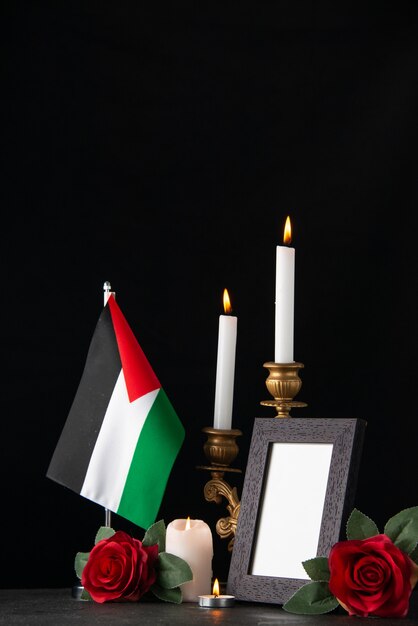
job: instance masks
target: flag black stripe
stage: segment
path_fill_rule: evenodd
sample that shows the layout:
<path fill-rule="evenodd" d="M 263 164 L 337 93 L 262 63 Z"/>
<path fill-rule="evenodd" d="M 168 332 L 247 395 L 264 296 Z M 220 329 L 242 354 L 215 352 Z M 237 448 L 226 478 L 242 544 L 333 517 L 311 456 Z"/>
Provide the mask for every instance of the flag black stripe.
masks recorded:
<path fill-rule="evenodd" d="M 76 395 L 47 471 L 47 477 L 79 493 L 82 487 L 93 450 L 112 394 L 118 377 L 122 367 L 109 309 L 106 305 L 97 323 L 89 349 L 84 370 Z"/>

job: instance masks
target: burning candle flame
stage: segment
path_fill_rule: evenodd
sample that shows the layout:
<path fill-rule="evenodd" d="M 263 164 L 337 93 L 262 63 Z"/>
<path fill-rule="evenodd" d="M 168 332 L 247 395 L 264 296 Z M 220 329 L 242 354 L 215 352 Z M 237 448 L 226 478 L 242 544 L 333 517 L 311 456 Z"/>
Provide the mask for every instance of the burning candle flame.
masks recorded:
<path fill-rule="evenodd" d="M 291 234 L 292 236 L 291 229 L 291 225 L 290 218 L 288 215 L 285 223 L 284 234 L 283 240 L 286 245 L 289 245 L 291 242 Z"/>
<path fill-rule="evenodd" d="M 190 524 L 190 518 L 189 515 L 186 521 L 185 530 L 190 530 L 191 525 Z"/>
<path fill-rule="evenodd" d="M 225 314 L 229 314 L 232 312 L 232 308 L 228 292 L 226 288 L 225 287 L 223 294 L 223 302 L 224 310 Z"/>
<path fill-rule="evenodd" d="M 217 578 L 216 578 L 213 585 L 213 595 L 216 597 L 220 596 L 219 595 L 219 583 Z"/>

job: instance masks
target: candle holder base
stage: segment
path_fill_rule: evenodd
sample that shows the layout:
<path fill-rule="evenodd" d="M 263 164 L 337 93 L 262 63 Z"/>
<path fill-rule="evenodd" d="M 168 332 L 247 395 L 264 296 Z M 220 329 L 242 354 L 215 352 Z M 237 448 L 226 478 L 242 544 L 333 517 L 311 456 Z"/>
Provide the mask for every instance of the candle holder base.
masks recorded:
<path fill-rule="evenodd" d="M 230 539 L 228 546 L 228 551 L 232 552 L 240 506 L 240 502 L 236 487 L 232 487 L 224 479 L 225 473 L 242 473 L 241 469 L 228 467 L 236 459 L 239 449 L 235 438 L 243 434 L 239 429 L 225 430 L 206 427 L 201 430 L 207 434 L 207 440 L 204 445 L 204 452 L 210 462 L 209 466 L 198 466 L 197 469 L 205 470 L 211 472 L 211 479 L 204 485 L 204 496 L 206 501 L 221 504 L 223 496 L 227 501 L 227 508 L 229 515 L 218 520 L 216 524 L 216 531 L 221 539 Z"/>
<path fill-rule="evenodd" d="M 294 401 L 294 398 L 300 390 L 302 382 L 298 374 L 299 370 L 305 366 L 301 362 L 281 363 L 267 362 L 262 365 L 269 370 L 269 374 L 266 380 L 266 386 L 274 400 L 261 401 L 260 405 L 276 407 L 277 418 L 286 418 L 290 417 L 290 409 L 308 406 L 305 402 Z"/>
<path fill-rule="evenodd" d="M 207 434 L 207 440 L 204 445 L 204 451 L 205 455 L 210 462 L 212 466 L 229 467 L 238 455 L 239 449 L 235 439 L 243 433 L 237 429 L 218 429 L 210 427 L 206 427 L 201 430 Z"/>

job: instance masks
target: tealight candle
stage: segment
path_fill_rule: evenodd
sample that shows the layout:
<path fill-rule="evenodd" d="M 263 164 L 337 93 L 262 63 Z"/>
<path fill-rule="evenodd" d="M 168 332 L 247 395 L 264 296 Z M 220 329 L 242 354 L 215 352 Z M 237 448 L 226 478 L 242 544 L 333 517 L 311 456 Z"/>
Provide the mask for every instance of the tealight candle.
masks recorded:
<path fill-rule="evenodd" d="M 233 606 L 235 602 L 235 596 L 229 595 L 219 595 L 219 586 L 218 579 L 215 579 L 213 587 L 213 593 L 209 595 L 199 595 L 199 606 L 206 608 L 224 608 Z"/>
<path fill-rule="evenodd" d="M 197 602 L 199 594 L 209 593 L 210 589 L 212 574 L 213 542 L 211 530 L 207 524 L 201 520 L 187 518 L 187 519 L 177 519 L 168 524 L 166 532 L 166 551 L 179 557 L 186 561 L 189 565 L 193 574 L 193 580 L 181 585 L 182 595 L 183 602 Z"/>

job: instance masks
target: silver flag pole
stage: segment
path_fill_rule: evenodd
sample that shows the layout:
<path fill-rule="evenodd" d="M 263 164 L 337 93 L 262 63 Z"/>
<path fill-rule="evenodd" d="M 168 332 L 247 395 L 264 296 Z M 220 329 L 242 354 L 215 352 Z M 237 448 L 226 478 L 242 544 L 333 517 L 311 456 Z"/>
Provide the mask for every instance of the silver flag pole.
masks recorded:
<path fill-rule="evenodd" d="M 103 286 L 104 294 L 104 307 L 107 303 L 107 301 L 110 295 L 116 295 L 111 290 L 111 285 L 109 281 L 105 281 Z M 111 527 L 111 512 L 109 509 L 105 508 L 105 526 L 107 527 Z"/>

